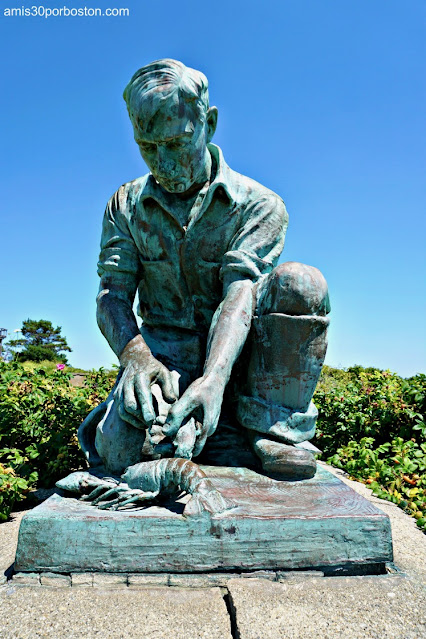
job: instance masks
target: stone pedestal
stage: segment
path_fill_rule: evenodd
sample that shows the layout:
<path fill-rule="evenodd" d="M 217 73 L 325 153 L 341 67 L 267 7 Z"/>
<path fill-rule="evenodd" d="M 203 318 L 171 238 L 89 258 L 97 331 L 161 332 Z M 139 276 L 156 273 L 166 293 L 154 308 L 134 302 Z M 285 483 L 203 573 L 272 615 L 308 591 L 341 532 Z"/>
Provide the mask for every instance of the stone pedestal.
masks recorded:
<path fill-rule="evenodd" d="M 218 515 L 182 515 L 183 503 L 176 502 L 169 507 L 155 506 L 118 511 L 104 511 L 75 499 L 55 495 L 25 515 L 21 523 L 16 560 L 16 571 L 84 572 L 173 573 L 224 571 L 333 569 L 342 568 L 377 572 L 387 562 L 392 561 L 392 544 L 389 518 L 373 505 L 327 471 L 320 467 L 314 479 L 297 482 L 278 482 L 244 468 L 203 467 L 221 494 L 237 503 L 238 507 Z"/>

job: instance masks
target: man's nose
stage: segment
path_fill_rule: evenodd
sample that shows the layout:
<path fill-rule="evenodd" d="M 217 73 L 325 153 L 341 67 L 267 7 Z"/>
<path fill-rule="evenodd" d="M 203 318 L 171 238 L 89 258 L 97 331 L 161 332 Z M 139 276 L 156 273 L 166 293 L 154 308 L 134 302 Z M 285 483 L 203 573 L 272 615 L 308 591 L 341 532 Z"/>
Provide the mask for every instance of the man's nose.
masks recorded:
<path fill-rule="evenodd" d="M 158 171 L 163 175 L 173 175 L 176 171 L 176 161 L 168 155 L 167 149 L 159 147 L 157 153 Z"/>

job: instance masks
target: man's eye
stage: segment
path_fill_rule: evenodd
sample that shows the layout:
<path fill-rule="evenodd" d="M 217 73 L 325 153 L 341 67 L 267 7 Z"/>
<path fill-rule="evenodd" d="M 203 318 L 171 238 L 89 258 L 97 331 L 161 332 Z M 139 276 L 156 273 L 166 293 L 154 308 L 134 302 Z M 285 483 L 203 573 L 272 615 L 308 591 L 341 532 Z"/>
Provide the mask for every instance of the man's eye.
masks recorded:
<path fill-rule="evenodd" d="M 148 153 L 156 151 L 155 150 L 155 145 L 150 143 L 140 142 L 138 142 L 138 144 L 142 150 Z"/>
<path fill-rule="evenodd" d="M 172 150 L 178 150 L 184 147 L 188 144 L 188 140 L 186 139 L 182 139 L 180 140 L 176 140 L 168 143 L 168 148 Z"/>

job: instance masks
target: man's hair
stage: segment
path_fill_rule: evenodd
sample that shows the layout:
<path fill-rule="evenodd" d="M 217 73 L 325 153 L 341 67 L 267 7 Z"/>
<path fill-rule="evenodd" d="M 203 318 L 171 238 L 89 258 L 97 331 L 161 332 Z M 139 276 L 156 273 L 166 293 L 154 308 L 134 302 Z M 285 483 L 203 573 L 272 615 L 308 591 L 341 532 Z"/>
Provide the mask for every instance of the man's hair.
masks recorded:
<path fill-rule="evenodd" d="M 141 120 L 145 102 L 151 112 L 159 108 L 160 104 L 178 92 L 179 96 L 187 103 L 194 103 L 198 110 L 200 119 L 204 119 L 209 108 L 208 82 L 206 76 L 202 73 L 186 66 L 181 62 L 171 59 L 162 59 L 153 62 L 141 68 L 135 73 L 126 87 L 123 94 L 131 120 L 134 124 Z"/>

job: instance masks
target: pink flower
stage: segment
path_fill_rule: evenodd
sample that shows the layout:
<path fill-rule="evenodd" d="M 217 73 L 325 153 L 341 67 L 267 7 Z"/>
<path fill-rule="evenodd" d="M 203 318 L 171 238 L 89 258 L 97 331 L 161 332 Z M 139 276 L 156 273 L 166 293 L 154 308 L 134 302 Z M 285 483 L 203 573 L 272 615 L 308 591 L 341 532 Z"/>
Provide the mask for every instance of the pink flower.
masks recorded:
<path fill-rule="evenodd" d="M 64 370 L 65 366 L 64 364 L 57 364 L 56 366 L 57 370 Z"/>

